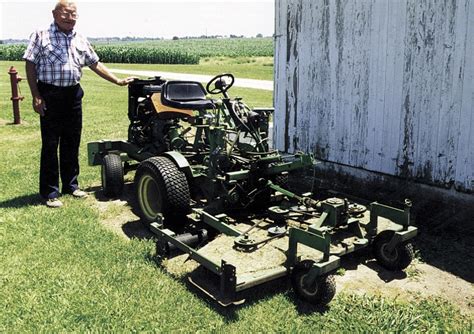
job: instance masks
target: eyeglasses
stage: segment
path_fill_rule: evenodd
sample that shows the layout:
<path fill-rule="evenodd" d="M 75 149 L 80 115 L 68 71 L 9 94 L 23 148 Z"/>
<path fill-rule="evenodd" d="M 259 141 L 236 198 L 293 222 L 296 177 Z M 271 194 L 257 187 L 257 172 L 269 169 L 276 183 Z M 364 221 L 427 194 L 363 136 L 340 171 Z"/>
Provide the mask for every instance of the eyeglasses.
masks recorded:
<path fill-rule="evenodd" d="M 57 11 L 57 12 L 60 16 L 60 17 L 64 19 L 70 17 L 75 20 L 76 19 L 80 16 L 75 12 L 71 12 Z"/>

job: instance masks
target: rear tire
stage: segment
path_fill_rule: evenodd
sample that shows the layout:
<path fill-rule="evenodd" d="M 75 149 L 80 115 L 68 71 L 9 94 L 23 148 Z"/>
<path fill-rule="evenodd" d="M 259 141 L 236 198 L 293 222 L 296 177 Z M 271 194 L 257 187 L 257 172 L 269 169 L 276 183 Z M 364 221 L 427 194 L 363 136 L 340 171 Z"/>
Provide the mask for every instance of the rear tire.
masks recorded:
<path fill-rule="evenodd" d="M 103 159 L 101 167 L 101 179 L 103 192 L 106 197 L 111 198 L 116 198 L 120 196 L 122 192 L 124 184 L 124 170 L 120 156 L 116 154 L 107 154 Z"/>
<path fill-rule="evenodd" d="M 310 260 L 304 260 L 296 265 L 291 276 L 292 285 L 295 292 L 299 297 L 308 302 L 315 305 L 326 305 L 334 298 L 336 291 L 336 283 L 333 275 L 326 275 L 318 277 L 312 286 L 305 286 L 304 281 L 308 274 L 314 262 Z"/>
<path fill-rule="evenodd" d="M 189 185 L 183 172 L 179 171 L 172 161 L 165 157 L 153 157 L 141 162 L 138 167 L 134 179 L 136 195 L 137 210 L 144 224 L 148 226 L 151 222 L 155 221 L 157 216 L 161 213 L 166 223 L 176 226 L 183 226 L 186 220 L 186 216 L 190 210 L 190 196 Z"/>

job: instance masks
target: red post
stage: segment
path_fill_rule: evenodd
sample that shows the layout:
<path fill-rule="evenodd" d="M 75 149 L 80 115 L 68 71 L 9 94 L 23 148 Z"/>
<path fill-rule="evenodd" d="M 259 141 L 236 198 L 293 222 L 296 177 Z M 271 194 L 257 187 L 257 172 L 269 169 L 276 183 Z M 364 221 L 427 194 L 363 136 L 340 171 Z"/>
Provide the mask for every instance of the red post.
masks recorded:
<path fill-rule="evenodd" d="M 20 114 L 19 101 L 23 100 L 25 98 L 23 97 L 18 95 L 18 84 L 22 79 L 22 78 L 18 76 L 18 73 L 14 67 L 15 66 L 11 66 L 9 71 L 11 83 L 12 96 L 11 98 L 13 105 L 14 124 L 19 124 L 21 123 Z"/>

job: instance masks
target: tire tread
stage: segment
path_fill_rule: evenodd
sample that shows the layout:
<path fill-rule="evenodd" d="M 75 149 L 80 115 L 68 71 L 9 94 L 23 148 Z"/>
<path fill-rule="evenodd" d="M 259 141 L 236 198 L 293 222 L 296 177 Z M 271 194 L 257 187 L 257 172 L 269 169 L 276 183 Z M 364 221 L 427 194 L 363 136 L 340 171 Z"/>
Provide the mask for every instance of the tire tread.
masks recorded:
<path fill-rule="evenodd" d="M 102 185 L 103 191 L 105 196 L 111 198 L 115 198 L 120 196 L 122 192 L 124 184 L 124 174 L 122 162 L 120 156 L 113 154 L 108 153 L 103 159 L 102 166 L 106 179 L 104 184 L 103 178 L 102 181 Z M 102 178 L 105 177 L 102 174 Z"/>

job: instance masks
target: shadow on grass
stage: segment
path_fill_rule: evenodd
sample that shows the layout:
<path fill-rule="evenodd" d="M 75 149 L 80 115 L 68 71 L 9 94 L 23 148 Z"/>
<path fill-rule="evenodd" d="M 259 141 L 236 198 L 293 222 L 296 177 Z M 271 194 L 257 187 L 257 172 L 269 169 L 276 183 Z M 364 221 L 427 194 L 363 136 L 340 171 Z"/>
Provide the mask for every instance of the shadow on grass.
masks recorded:
<path fill-rule="evenodd" d="M 23 125 L 30 125 L 26 121 L 22 119 L 20 124 L 16 124 L 13 122 L 8 120 L 0 119 L 0 126 L 13 126 L 18 127 Z"/>
<path fill-rule="evenodd" d="M 388 283 L 394 280 L 402 280 L 407 278 L 407 276 L 406 272 L 402 271 L 391 271 L 386 269 L 381 266 L 374 260 L 366 263 L 364 264 L 368 267 L 376 272 L 377 272 L 379 278 L 385 282 L 386 283 Z"/>
<path fill-rule="evenodd" d="M 419 234 L 414 245 L 417 256 L 424 262 L 440 269 L 451 273 L 473 284 L 474 281 L 474 207 L 464 207 L 445 205 L 433 202 L 420 209 L 417 216 L 419 230 Z"/>
<path fill-rule="evenodd" d="M 0 202 L 0 208 L 20 208 L 29 206 L 33 206 L 37 205 L 42 204 L 42 200 L 40 196 L 37 194 L 29 194 L 31 195 L 26 195 L 20 196 L 4 201 Z"/>
<path fill-rule="evenodd" d="M 142 240 L 148 240 L 153 239 L 155 235 L 139 220 L 133 220 L 135 221 L 130 221 L 122 225 L 122 229 L 126 236 L 131 239 L 132 238 L 136 238 Z"/>
<path fill-rule="evenodd" d="M 438 230 L 430 230 L 428 225 L 420 228 L 421 233 L 415 245 L 415 249 L 421 261 L 445 271 L 449 272 L 471 283 L 474 283 L 474 233 L 460 230 L 458 226 L 452 226 Z M 471 224 L 474 224 L 471 220 Z"/>
<path fill-rule="evenodd" d="M 133 196 L 133 190 L 134 188 L 133 183 L 124 183 L 123 189 L 120 195 L 120 196 L 112 198 L 106 196 L 103 191 L 101 186 L 94 186 L 86 188 L 85 191 L 92 193 L 96 200 L 100 202 L 107 202 L 114 201 L 118 200 L 125 201 L 132 204 Z"/>

